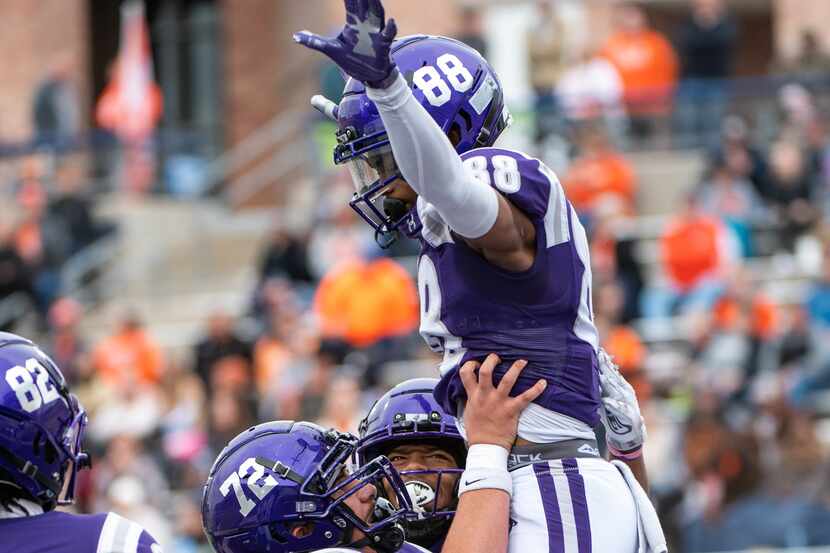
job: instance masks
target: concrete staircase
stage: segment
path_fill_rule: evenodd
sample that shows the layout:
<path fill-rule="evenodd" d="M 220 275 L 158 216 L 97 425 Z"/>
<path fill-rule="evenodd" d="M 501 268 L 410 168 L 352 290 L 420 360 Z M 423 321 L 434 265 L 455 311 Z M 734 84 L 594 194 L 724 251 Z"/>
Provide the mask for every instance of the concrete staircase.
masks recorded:
<path fill-rule="evenodd" d="M 167 349 L 187 348 L 203 332 L 206 317 L 214 310 L 221 309 L 232 314 L 241 313 L 246 307 L 255 282 L 258 256 L 275 216 L 273 210 L 259 209 L 234 213 L 212 200 L 191 200 L 186 202 L 162 198 L 144 198 L 137 200 L 120 197 L 106 202 L 101 208 L 104 215 L 120 222 L 121 232 L 117 258 L 104 279 L 104 302 L 84 319 L 85 332 L 93 341 L 109 333 L 126 311 L 134 310 L 142 316 L 152 334 Z"/>
<path fill-rule="evenodd" d="M 202 334 L 208 314 L 218 309 L 234 314 L 242 313 L 246 308 L 256 279 L 256 266 L 270 228 L 276 223 L 283 222 L 294 228 L 303 226 L 313 203 L 312 186 L 305 184 L 295 187 L 295 205 L 278 213 L 272 209 L 251 209 L 233 212 L 214 200 L 192 200 L 184 201 L 154 197 L 134 199 L 119 195 L 103 202 L 100 208 L 103 215 L 120 222 L 121 230 L 117 259 L 104 279 L 104 302 L 84 319 L 85 332 L 93 341 L 108 334 L 127 310 L 135 310 L 143 317 L 151 333 L 169 350 L 187 349 Z M 629 154 L 640 181 L 639 203 L 642 215 L 670 214 L 696 182 L 702 168 L 701 153 L 668 151 Z M 280 221 L 280 217 L 290 217 L 291 221 Z"/>
<path fill-rule="evenodd" d="M 697 185 L 705 166 L 705 153 L 695 150 L 677 150 L 653 151 L 626 153 L 626 158 L 632 162 L 639 183 L 638 206 L 640 215 L 659 215 L 672 213 L 684 203 L 685 196 Z"/>

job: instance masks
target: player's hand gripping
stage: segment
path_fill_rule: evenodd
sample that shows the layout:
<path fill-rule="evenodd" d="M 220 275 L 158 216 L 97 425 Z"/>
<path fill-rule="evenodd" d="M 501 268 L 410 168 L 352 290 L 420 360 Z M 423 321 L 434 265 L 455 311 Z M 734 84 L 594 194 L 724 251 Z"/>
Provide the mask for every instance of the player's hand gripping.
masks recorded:
<path fill-rule="evenodd" d="M 500 359 L 496 354 L 490 354 L 481 365 L 475 361 L 469 361 L 462 366 L 459 373 L 468 397 L 464 411 L 464 426 L 469 444 L 491 444 L 500 446 L 509 451 L 514 443 L 517 433 L 519 416 L 523 410 L 545 390 L 547 383 L 541 379 L 532 387 L 516 397 L 510 397 L 510 392 L 527 363 L 524 359 L 514 362 L 496 388 L 493 384 L 493 372 Z M 478 379 L 474 372 L 479 368 Z"/>
<path fill-rule="evenodd" d="M 386 22 L 384 9 L 380 0 L 345 0 L 347 21 L 339 35 L 333 38 L 325 37 L 306 31 L 295 33 L 293 38 L 297 42 L 309 48 L 323 53 L 333 60 L 346 74 L 375 88 L 385 88 L 392 84 L 397 76 L 398 70 L 390 55 L 390 49 L 397 32 L 394 18 Z"/>
<path fill-rule="evenodd" d="M 616 456 L 637 456 L 642 447 L 646 436 L 646 430 L 634 389 L 625 379 L 612 359 L 604 350 L 600 349 L 598 358 L 599 362 L 602 406 L 601 417 L 606 430 L 606 439 L 611 453 Z"/>

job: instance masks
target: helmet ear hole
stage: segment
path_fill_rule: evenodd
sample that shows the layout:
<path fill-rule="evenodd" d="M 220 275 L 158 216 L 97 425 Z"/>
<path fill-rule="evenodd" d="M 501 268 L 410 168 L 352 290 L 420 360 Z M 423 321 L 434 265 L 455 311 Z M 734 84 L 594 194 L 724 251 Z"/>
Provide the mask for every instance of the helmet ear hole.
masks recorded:
<path fill-rule="evenodd" d="M 41 455 L 41 442 L 43 438 L 42 432 L 38 431 L 33 439 L 32 448 L 33 453 L 36 457 Z"/>
<path fill-rule="evenodd" d="M 289 530 L 292 537 L 296 539 L 302 539 L 307 537 L 312 534 L 314 527 L 313 522 L 304 522 L 297 524 L 293 525 Z"/>
<path fill-rule="evenodd" d="M 460 127 L 457 122 L 453 122 L 447 134 L 448 137 L 453 147 L 457 146 L 461 140 L 461 132 Z"/>
<path fill-rule="evenodd" d="M 54 463 L 58 457 L 58 453 L 53 445 L 47 441 L 48 442 L 44 442 L 44 457 L 47 463 L 50 464 Z"/>
<path fill-rule="evenodd" d="M 472 123 L 472 119 L 470 115 L 467 110 L 462 108 L 458 113 L 464 123 L 465 127 L 465 133 L 469 133 L 472 129 L 473 124 Z"/>

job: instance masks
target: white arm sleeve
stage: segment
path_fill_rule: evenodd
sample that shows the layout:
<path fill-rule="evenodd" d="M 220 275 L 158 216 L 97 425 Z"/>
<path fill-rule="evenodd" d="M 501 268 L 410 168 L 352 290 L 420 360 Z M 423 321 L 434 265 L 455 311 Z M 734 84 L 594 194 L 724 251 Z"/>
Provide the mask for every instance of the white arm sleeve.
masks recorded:
<path fill-rule="evenodd" d="M 405 180 L 422 198 L 435 207 L 452 230 L 465 237 L 474 239 L 483 236 L 492 228 L 497 219 L 499 207 L 497 192 L 487 184 L 478 180 L 466 171 L 460 158 L 444 133 L 413 95 L 402 75 L 388 89 L 377 89 L 367 88 L 367 95 L 376 104 L 388 135 L 396 162 Z"/>

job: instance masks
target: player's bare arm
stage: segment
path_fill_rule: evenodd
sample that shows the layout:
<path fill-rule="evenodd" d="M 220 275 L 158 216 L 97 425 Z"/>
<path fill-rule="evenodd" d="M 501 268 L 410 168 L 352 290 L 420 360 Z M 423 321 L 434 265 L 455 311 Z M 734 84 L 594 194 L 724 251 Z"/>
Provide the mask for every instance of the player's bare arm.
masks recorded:
<path fill-rule="evenodd" d="M 415 200 L 410 190 L 435 207 L 447 222 L 451 229 L 490 262 L 506 270 L 521 271 L 530 268 L 535 258 L 535 230 L 529 218 L 489 184 L 478 179 L 466 169 L 449 136 L 440 128 L 416 99 L 390 55 L 390 51 L 397 32 L 394 20 L 386 21 L 384 9 L 380 0 L 346 0 L 347 24 L 336 38 L 327 38 L 304 31 L 295 35 L 296 42 L 326 54 L 347 74 L 366 84 L 368 97 L 375 103 L 385 126 L 397 166 L 403 176 L 378 193 L 399 202 L 386 202 L 383 210 L 407 212 L 413 209 Z M 468 78 L 461 73 L 457 78 L 462 80 Z"/>
<path fill-rule="evenodd" d="M 498 355 L 492 354 L 481 364 L 470 360 L 461 367 L 461 376 L 468 398 L 465 410 L 465 427 L 470 447 L 467 460 L 467 468 L 461 479 L 459 505 L 442 553 L 497 552 L 507 551 L 512 480 L 507 470 L 508 453 L 516 437 L 519 415 L 546 388 L 546 382 L 541 380 L 528 390 L 513 399 L 509 395 L 519 375 L 527 363 L 521 360 L 514 362 L 497 387 L 493 386 L 493 370 L 499 361 Z"/>

